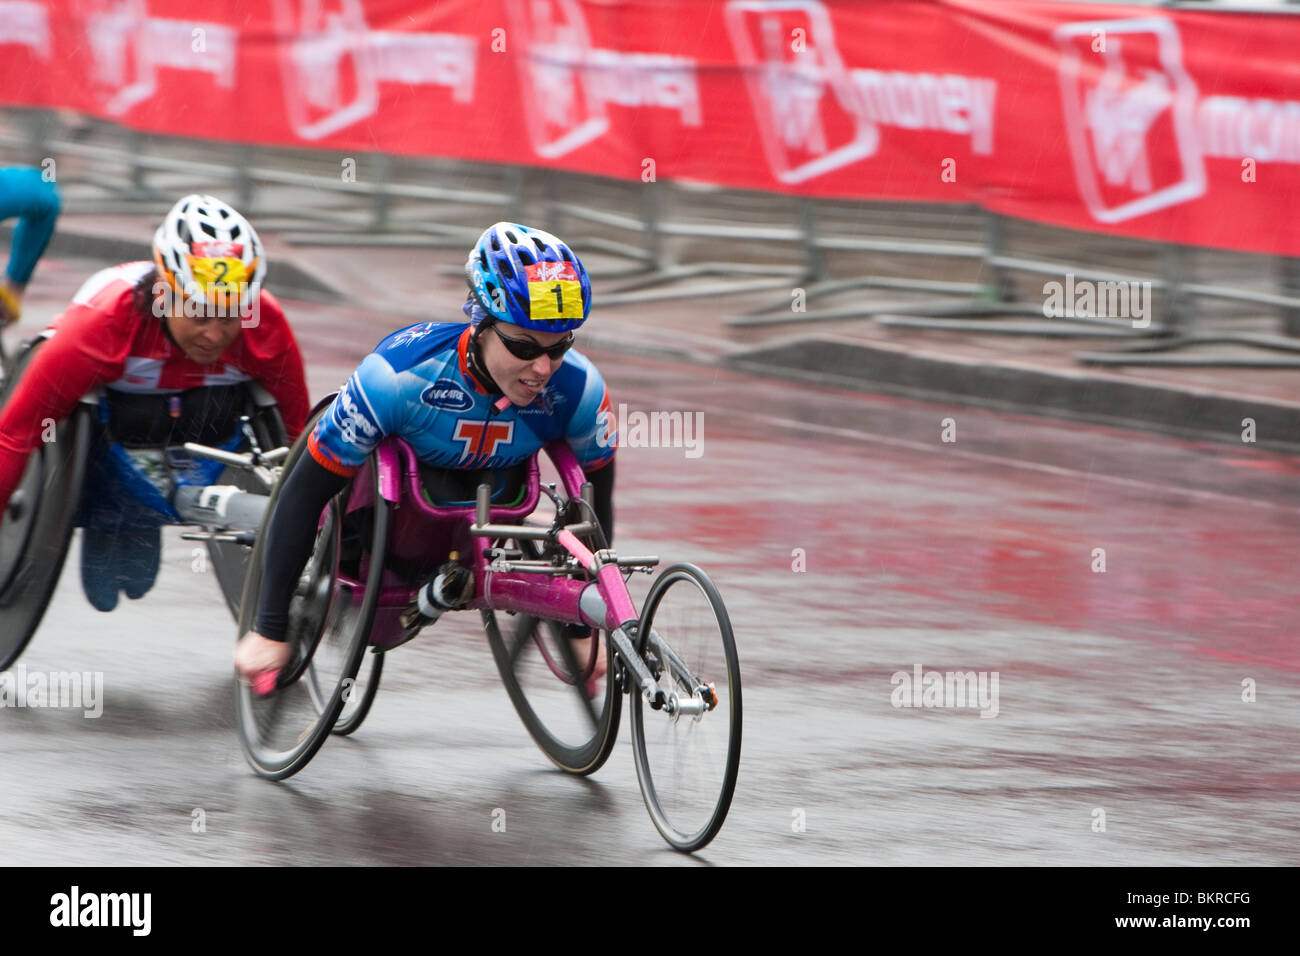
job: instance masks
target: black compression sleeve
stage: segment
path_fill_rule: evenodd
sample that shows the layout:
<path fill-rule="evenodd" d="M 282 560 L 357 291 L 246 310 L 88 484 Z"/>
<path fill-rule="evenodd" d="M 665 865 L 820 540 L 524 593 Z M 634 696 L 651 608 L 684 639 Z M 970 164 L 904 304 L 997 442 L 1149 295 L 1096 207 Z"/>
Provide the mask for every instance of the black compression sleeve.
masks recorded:
<path fill-rule="evenodd" d="M 263 575 L 255 626 L 257 631 L 266 638 L 283 641 L 287 632 L 289 603 L 313 545 L 320 513 L 330 499 L 344 488 L 350 479 L 334 474 L 317 463 L 309 453 L 304 452 L 285 482 L 268 525 Z"/>
<path fill-rule="evenodd" d="M 613 490 L 615 462 L 610 460 L 610 463 L 595 471 L 585 474 L 586 479 L 593 485 L 593 506 L 606 537 L 609 547 L 613 547 L 614 530 Z"/>

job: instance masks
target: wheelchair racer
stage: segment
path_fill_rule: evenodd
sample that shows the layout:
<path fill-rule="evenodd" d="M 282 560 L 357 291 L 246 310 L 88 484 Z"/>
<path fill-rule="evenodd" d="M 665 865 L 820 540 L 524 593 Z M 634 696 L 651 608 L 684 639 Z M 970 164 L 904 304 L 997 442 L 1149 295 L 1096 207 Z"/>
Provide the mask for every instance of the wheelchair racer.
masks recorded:
<path fill-rule="evenodd" d="M 0 168 L 0 222 L 18 216 L 19 221 L 14 230 L 8 265 L 0 280 L 0 328 L 20 318 L 23 295 L 30 278 L 54 231 L 61 206 L 60 198 L 54 183 L 46 181 L 41 169 L 20 166 Z"/>
<path fill-rule="evenodd" d="M 580 260 L 562 240 L 541 230 L 504 222 L 486 229 L 470 253 L 465 270 L 471 291 L 463 308 L 470 323 L 423 323 L 389 334 L 360 365 L 310 433 L 306 452 L 287 478 L 267 527 L 263 584 L 253 628 L 236 644 L 237 672 L 263 693 L 273 687 L 273 676 L 291 660 L 288 611 L 293 592 L 313 546 L 319 515 L 331 497 L 340 492 L 386 435 L 405 438 L 419 458 L 426 490 L 438 504 L 470 503 L 480 479 L 493 484 L 493 501 L 509 503 L 520 495 L 528 461 L 549 440 L 566 438 L 593 489 L 596 516 L 612 542 L 614 459 L 617 442 L 606 385 L 593 363 L 572 348 L 574 332 L 588 318 L 591 300 L 590 280 Z M 418 613 L 409 608 L 403 622 L 420 626 L 465 603 L 474 593 L 469 570 L 460 566 L 454 580 L 441 573 L 419 590 Z M 568 631 L 581 658 L 582 645 L 594 638 L 590 629 L 574 626 Z"/>
<path fill-rule="evenodd" d="M 262 245 L 253 227 L 234 208 L 210 196 L 194 194 L 180 199 L 165 216 L 153 239 L 153 261 L 130 262 L 99 271 L 84 283 L 69 307 L 42 334 L 43 340 L 0 412 L 0 505 L 8 507 L 33 449 L 48 435 L 48 424 L 66 419 L 87 392 L 104 385 L 99 415 L 107 431 L 89 463 L 83 509 L 82 579 L 87 598 L 101 612 L 117 606 L 119 589 L 135 600 L 152 588 L 160 564 L 160 525 L 177 522 L 167 496 L 173 477 L 157 449 L 190 441 L 235 447 L 243 382 L 259 382 L 274 397 L 290 440 L 302 430 L 309 406 L 302 356 L 278 301 L 261 286 L 266 268 Z"/>

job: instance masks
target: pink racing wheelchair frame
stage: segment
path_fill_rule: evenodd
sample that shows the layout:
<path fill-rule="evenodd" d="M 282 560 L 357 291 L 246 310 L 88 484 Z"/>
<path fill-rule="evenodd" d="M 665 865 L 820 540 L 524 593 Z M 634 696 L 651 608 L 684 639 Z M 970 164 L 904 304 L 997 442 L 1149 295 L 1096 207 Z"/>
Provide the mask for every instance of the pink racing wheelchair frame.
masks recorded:
<path fill-rule="evenodd" d="M 386 541 L 384 555 L 361 554 L 359 563 L 334 561 L 335 593 L 347 592 L 353 602 L 375 601 L 366 642 L 378 651 L 391 649 L 415 636 L 399 619 L 425 581 L 451 553 L 474 573 L 474 593 L 464 610 L 513 612 L 536 619 L 604 630 L 611 659 L 605 693 L 616 722 L 618 694 L 632 694 L 632 744 L 642 794 L 656 828 L 674 848 L 690 853 L 709 843 L 723 825 L 735 787 L 740 755 L 741 703 L 738 660 L 728 618 L 714 584 L 694 565 L 676 564 L 659 573 L 645 600 L 645 618 L 638 615 L 623 576 L 625 569 L 648 571 L 659 562 L 655 556 L 620 557 L 608 548 L 590 549 L 582 538 L 600 539 L 587 482 L 573 451 L 561 440 L 543 447 L 558 474 L 568 501 L 549 484 L 544 488 L 558 509 L 554 524 L 525 524 L 543 492 L 537 455 L 529 461 L 522 497 L 513 505 L 491 505 L 489 485 L 479 484 L 474 506 L 439 507 L 427 501 L 417 456 L 407 442 L 391 436 L 380 443 L 353 480 L 344 517 L 375 508 L 377 494 L 385 503 Z M 718 638 L 717 659 L 704 661 L 711 674 L 694 674 L 684 659 L 658 632 L 656 615 L 669 589 L 678 583 L 703 600 L 710 633 Z M 293 751 L 283 764 L 274 753 L 270 768 L 258 761 L 259 748 L 241 722 L 241 736 L 256 770 L 277 780 L 297 770 L 315 751 Z M 545 662 L 560 681 L 574 686 L 589 675 L 601 642 L 591 640 L 586 674 L 558 666 L 534 636 Z M 713 711 L 726 738 L 700 736 L 693 730 Z M 648 743 L 644 724 L 647 708 L 667 718 L 655 725 L 668 731 Z M 553 761 L 571 773 L 589 773 L 588 766 L 561 764 L 525 717 L 530 732 Z M 702 679 L 726 669 L 725 707 L 714 683 Z M 709 760 L 701 773 L 678 770 L 687 760 Z M 602 764 L 614 738 L 611 730 L 592 766 Z M 522 717 L 516 693 L 503 669 L 502 676 Z M 249 694 L 238 712 L 243 721 Z M 568 504 L 583 501 L 576 514 Z"/>
<path fill-rule="evenodd" d="M 596 526 L 584 521 L 559 531 L 553 537 L 589 574 L 587 581 L 538 571 L 536 562 L 513 562 L 516 567 L 531 566 L 531 571 L 511 571 L 511 561 L 489 561 L 484 544 L 494 539 L 548 539 L 551 529 L 521 522 L 536 509 L 540 495 L 540 473 L 536 455 L 531 460 L 522 501 L 514 506 L 490 506 L 487 485 L 480 486 L 475 507 L 437 507 L 424 500 L 417 457 L 409 444 L 399 438 L 384 439 L 364 468 L 377 467 L 378 482 L 368 481 L 364 471 L 358 474 L 348 512 L 369 507 L 375 485 L 392 510 L 383 582 L 369 644 L 387 650 L 408 638 L 398 619 L 424 580 L 413 585 L 387 567 L 393 560 L 431 572 L 430 555 L 440 558 L 454 551 L 474 574 L 475 594 L 463 609 L 512 611 L 559 622 L 608 629 L 622 658 L 656 708 L 668 700 L 632 649 L 628 629 L 638 617 L 619 567 L 658 563 L 656 558 L 632 557 L 610 560 L 605 552 L 593 552 L 578 539 Z M 569 499 L 581 498 L 585 477 L 569 444 L 557 439 L 544 449 L 557 471 Z M 360 594 L 366 583 L 341 576 L 340 583 L 353 585 Z"/>

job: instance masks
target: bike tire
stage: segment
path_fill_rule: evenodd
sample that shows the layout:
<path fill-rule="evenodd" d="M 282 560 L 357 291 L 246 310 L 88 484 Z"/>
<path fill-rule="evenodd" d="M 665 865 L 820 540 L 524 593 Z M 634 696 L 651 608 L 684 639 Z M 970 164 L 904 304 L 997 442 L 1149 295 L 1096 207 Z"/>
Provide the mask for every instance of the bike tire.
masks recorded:
<path fill-rule="evenodd" d="M 346 736 L 355 732 L 362 724 L 369 712 L 379 689 L 386 655 L 372 648 L 363 657 L 355 679 L 332 730 L 335 735 Z"/>
<path fill-rule="evenodd" d="M 694 852 L 711 842 L 723 825 L 733 797 L 739 769 L 742 723 L 742 699 L 738 656 L 729 617 L 716 586 L 700 568 L 690 564 L 675 564 L 664 570 L 650 586 L 638 624 L 637 648 L 667 693 L 689 694 L 698 699 L 667 655 L 655 651 L 652 633 L 662 639 L 697 680 L 715 685 L 716 706 L 698 716 L 669 717 L 666 709 L 654 711 L 634 687 L 630 718 L 637 777 L 652 821 L 666 841 L 681 852 Z"/>
<path fill-rule="evenodd" d="M 236 714 L 241 746 L 248 762 L 259 775 L 279 781 L 303 769 L 331 734 L 352 688 L 368 641 L 380 594 L 389 527 L 389 510 L 379 491 L 375 468 L 366 466 L 330 504 L 290 609 L 291 628 L 297 628 L 296 655 L 274 691 L 259 698 L 245 682 L 236 680 Z M 265 534 L 279 493 L 288 476 L 303 454 L 315 420 L 304 429 L 276 486 L 253 553 L 242 599 L 238 632 L 240 636 L 252 628 L 261 588 Z M 360 596 L 340 580 L 345 534 L 357 536 L 360 549 L 357 567 L 368 564 Z M 346 501 L 361 480 L 368 482 L 373 501 L 368 529 L 358 531 L 345 521 Z"/>
<path fill-rule="evenodd" d="M 36 632 L 60 578 L 75 526 L 84 486 L 94 422 L 87 406 L 81 405 L 55 429 L 54 441 L 40 444 L 30 456 L 23 475 L 0 520 L 0 671 L 6 670 L 17 660 Z M 6 403 L 40 343 L 39 339 L 18 356 L 6 375 L 0 395 L 0 408 Z"/>
<path fill-rule="evenodd" d="M 616 742 L 622 702 L 614 657 L 608 637 L 601 631 L 606 663 L 606 675 L 598 680 L 596 696 L 589 697 L 586 685 L 591 659 L 578 661 L 571 642 L 562 631 L 563 625 L 526 615 L 508 615 L 485 609 L 481 614 L 496 665 L 511 701 L 534 742 L 559 769 L 577 775 L 588 775 L 599 769 L 608 758 Z M 540 557 L 541 549 L 536 541 L 506 542 L 506 547 L 521 550 L 530 558 Z M 514 622 L 503 634 L 501 618 Z"/>

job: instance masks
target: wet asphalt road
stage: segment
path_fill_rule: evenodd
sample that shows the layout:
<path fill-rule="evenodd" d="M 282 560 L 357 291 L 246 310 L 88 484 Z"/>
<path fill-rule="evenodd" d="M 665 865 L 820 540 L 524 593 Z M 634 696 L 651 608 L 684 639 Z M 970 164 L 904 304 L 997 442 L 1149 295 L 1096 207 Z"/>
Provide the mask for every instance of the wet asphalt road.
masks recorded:
<path fill-rule="evenodd" d="M 625 716 L 617 750 L 592 779 L 556 772 L 529 739 L 503 691 L 475 614 L 452 616 L 391 656 L 375 707 L 357 736 L 330 740 L 304 772 L 278 785 L 253 776 L 238 750 L 231 699 L 230 653 L 235 633 L 211 573 L 195 570 L 191 545 L 169 528 L 158 585 L 142 600 L 100 615 L 80 595 L 76 544 L 48 615 L 20 663 L 29 670 L 103 672 L 103 716 L 58 709 L 0 709 L 0 864 L 1002 864 L 1297 865 L 1300 702 L 1294 575 L 1300 560 L 1300 460 L 1239 446 L 1204 446 L 1159 436 L 786 384 L 669 363 L 595 355 L 618 406 L 702 413 L 699 457 L 682 448 L 622 448 L 616 498 L 619 549 L 702 564 L 718 583 L 735 625 L 744 684 L 745 732 L 739 787 L 722 834 L 693 860 L 670 851 L 653 828 L 638 793 Z M 998 672 L 997 716 L 985 719 L 977 708 L 893 707 L 891 674 L 923 670 Z M 369 345 L 322 333 L 308 349 L 313 396 L 338 384 Z M 344 313 L 312 306 L 294 312 L 328 333 Z M 954 418 L 956 441 L 942 442 L 943 418 Z M 504 810 L 505 832 L 492 829 L 496 809 Z"/>

